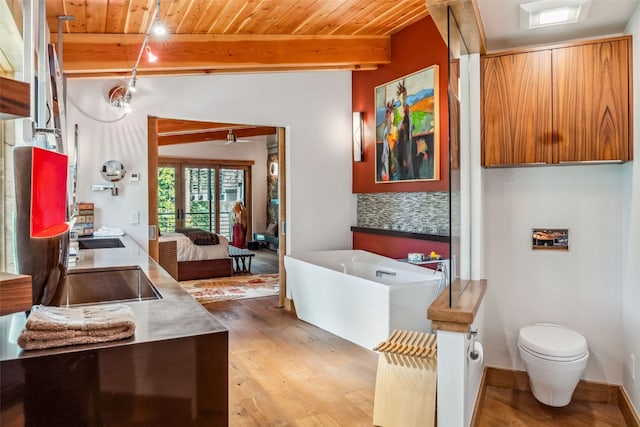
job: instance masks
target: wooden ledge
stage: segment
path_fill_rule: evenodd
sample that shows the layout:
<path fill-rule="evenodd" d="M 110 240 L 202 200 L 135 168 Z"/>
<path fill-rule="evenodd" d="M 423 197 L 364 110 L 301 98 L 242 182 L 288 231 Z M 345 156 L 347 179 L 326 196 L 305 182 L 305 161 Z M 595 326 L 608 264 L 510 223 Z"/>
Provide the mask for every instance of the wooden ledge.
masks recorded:
<path fill-rule="evenodd" d="M 17 118 L 30 116 L 30 85 L 27 83 L 6 78 L 0 77 L 0 120 Z"/>
<path fill-rule="evenodd" d="M 427 316 L 432 322 L 432 329 L 436 330 L 465 333 L 469 331 L 486 290 L 487 284 L 486 280 L 477 280 L 475 281 L 470 281 L 458 299 L 454 307 L 449 308 L 449 291 L 442 292 L 439 296 L 429 307 L 427 311 Z M 452 286 L 459 285 L 459 280 L 455 280 Z"/>
<path fill-rule="evenodd" d="M 32 279 L 30 275 L 25 275 L 0 272 L 0 316 L 17 312 L 30 310 L 32 306 Z"/>

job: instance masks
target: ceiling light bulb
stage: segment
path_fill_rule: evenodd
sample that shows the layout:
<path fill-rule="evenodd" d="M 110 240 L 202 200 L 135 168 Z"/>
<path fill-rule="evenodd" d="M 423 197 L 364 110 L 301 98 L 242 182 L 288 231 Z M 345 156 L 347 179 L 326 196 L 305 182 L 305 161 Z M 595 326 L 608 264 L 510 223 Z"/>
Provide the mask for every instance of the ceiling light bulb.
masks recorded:
<path fill-rule="evenodd" d="M 166 34 L 167 32 L 166 26 L 163 23 L 156 19 L 155 23 L 154 23 L 152 28 L 153 32 L 156 36 L 162 36 Z"/>
<path fill-rule="evenodd" d="M 136 81 L 138 81 L 134 78 L 133 77 L 128 86 L 128 92 L 133 93 L 135 93 L 137 90 L 136 85 Z"/>
<path fill-rule="evenodd" d="M 158 56 L 154 55 L 149 46 L 148 44 L 145 48 L 147 54 L 147 58 L 149 62 L 156 62 L 158 58 L 156 57 Z"/>

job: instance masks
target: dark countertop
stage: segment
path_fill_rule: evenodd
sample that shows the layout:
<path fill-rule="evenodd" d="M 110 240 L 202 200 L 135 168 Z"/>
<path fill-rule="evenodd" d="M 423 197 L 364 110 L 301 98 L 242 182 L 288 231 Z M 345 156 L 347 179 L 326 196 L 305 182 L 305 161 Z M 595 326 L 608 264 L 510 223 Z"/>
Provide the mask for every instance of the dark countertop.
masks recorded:
<path fill-rule="evenodd" d="M 69 263 L 69 271 L 122 266 L 139 266 L 152 282 L 161 295 L 161 299 L 126 302 L 133 310 L 136 318 L 136 331 L 133 337 L 123 340 L 94 344 L 69 346 L 42 350 L 24 351 L 14 342 L 24 325 L 26 318 L 25 313 L 0 316 L 0 361 L 67 353 L 92 349 L 126 346 L 142 343 L 216 333 L 226 333 L 226 329 L 215 320 L 206 309 L 193 298 L 140 247 L 129 236 L 121 236 L 125 248 L 91 249 L 81 250 L 79 258 L 75 264 Z"/>
<path fill-rule="evenodd" d="M 397 237 L 409 238 L 413 239 L 448 243 L 450 240 L 450 236 L 441 234 L 430 234 L 413 232 L 396 230 L 365 227 L 351 226 L 351 232 L 373 234 Z"/>

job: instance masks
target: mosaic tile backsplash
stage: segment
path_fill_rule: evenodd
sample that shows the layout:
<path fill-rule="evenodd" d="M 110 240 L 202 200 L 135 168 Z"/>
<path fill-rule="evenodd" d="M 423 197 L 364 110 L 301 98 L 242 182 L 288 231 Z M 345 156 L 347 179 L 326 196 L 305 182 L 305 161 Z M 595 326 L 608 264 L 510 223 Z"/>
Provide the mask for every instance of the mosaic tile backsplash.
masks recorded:
<path fill-rule="evenodd" d="M 401 193 L 367 193 L 357 194 L 357 227 L 373 228 L 419 233 L 441 235 L 449 235 L 449 192 L 403 192 Z"/>

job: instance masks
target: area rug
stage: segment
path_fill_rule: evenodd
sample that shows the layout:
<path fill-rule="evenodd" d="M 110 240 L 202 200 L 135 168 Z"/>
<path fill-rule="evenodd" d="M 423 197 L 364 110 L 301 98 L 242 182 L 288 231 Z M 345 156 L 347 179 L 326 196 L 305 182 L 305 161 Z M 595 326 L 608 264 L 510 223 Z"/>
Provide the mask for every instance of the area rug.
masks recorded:
<path fill-rule="evenodd" d="M 199 302 L 203 304 L 220 301 L 271 296 L 279 294 L 279 274 L 261 274 L 259 275 L 247 275 L 208 279 L 184 281 L 178 283 Z"/>

